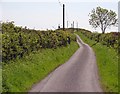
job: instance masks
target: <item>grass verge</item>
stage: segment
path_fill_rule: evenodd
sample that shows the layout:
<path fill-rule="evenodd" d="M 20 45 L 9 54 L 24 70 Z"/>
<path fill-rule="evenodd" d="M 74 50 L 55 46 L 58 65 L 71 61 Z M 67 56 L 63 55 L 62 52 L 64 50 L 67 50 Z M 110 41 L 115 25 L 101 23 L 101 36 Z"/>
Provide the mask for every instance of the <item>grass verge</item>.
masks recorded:
<path fill-rule="evenodd" d="M 2 69 L 0 65 L 0 94 L 2 91 Z"/>
<path fill-rule="evenodd" d="M 91 40 L 87 38 L 82 34 L 79 32 L 77 32 L 77 33 L 85 43 L 89 44 L 94 50 L 96 55 L 98 68 L 100 77 L 100 82 L 102 87 L 105 92 L 118 92 L 118 57 L 117 53 L 113 48 L 109 48 L 106 46 L 99 43 L 95 44 L 97 45 L 91 46 L 96 43 L 94 42 L 96 41 Z"/>
<path fill-rule="evenodd" d="M 73 54 L 78 48 L 78 44 L 75 42 L 71 42 L 71 44 L 66 47 L 63 47 L 55 49 L 43 49 L 37 52 L 35 52 L 26 57 L 22 59 L 14 60 L 16 61 L 11 61 L 9 64 L 3 65 L 3 92 L 24 92 L 30 89 L 32 85 L 43 79 L 46 76 L 57 67 L 62 64 L 66 62 Z"/>

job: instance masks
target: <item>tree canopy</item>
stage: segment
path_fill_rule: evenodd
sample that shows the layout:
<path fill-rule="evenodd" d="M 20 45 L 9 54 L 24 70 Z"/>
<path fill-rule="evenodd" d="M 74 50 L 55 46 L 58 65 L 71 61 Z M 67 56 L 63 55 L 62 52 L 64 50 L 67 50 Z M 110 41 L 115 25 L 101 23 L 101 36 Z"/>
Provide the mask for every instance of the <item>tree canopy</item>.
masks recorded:
<path fill-rule="evenodd" d="M 93 9 L 89 15 L 90 16 L 89 23 L 93 28 L 98 28 L 99 27 L 101 29 L 102 33 L 105 33 L 106 28 L 110 27 L 111 26 L 116 26 L 116 25 L 118 22 L 117 15 L 114 11 L 105 9 L 100 7 L 95 8 L 97 9 Z"/>

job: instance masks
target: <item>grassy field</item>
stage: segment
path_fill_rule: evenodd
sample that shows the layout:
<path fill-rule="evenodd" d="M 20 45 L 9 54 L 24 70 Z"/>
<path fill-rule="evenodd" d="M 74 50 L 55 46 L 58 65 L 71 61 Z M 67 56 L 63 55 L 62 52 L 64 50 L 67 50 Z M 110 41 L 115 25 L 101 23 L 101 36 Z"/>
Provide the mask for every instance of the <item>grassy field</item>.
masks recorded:
<path fill-rule="evenodd" d="M 62 64 L 66 62 L 73 54 L 78 48 L 78 44 L 75 42 L 71 42 L 71 44 L 66 47 L 62 47 L 55 49 L 43 49 L 37 52 L 35 52 L 29 55 L 22 59 L 14 60 L 16 61 L 11 61 L 10 64 L 3 65 L 3 91 L 5 92 L 9 91 L 10 92 L 24 92 L 29 90 L 33 84 L 34 84 L 40 81 L 41 80 L 57 67 Z"/>
<path fill-rule="evenodd" d="M 79 33 L 77 32 L 78 35 L 80 35 L 81 39 L 86 43 L 90 45 L 94 50 L 96 55 L 98 68 L 99 69 L 100 81 L 102 87 L 105 92 L 118 92 L 118 57 L 117 53 L 113 48 L 109 48 L 99 43 L 98 43 L 95 45 L 93 47 L 93 44 L 95 44 L 95 41 L 91 40 L 87 38 L 82 34 L 79 32 Z"/>

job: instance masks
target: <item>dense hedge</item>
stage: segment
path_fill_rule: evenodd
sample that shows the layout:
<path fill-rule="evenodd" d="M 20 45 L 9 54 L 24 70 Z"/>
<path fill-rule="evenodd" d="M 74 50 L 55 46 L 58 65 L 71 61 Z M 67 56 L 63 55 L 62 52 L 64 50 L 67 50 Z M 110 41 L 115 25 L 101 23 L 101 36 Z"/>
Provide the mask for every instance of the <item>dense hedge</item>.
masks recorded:
<path fill-rule="evenodd" d="M 26 27 L 24 28 L 15 26 L 13 22 L 5 22 L 7 23 L 2 23 L 2 60 L 3 62 L 7 62 L 8 61 L 16 58 L 20 58 L 27 54 L 28 54 L 33 51 L 36 51 L 42 48 L 57 48 L 59 46 L 66 46 L 68 43 L 68 38 L 69 36 L 71 40 L 75 40 L 75 36 L 71 33 L 70 33 L 67 31 L 58 30 L 54 31 L 51 30 L 47 31 L 43 31 L 28 29 Z"/>
<path fill-rule="evenodd" d="M 102 34 L 100 33 L 93 33 L 87 30 L 81 29 L 82 30 L 78 30 L 87 37 L 92 40 L 95 40 L 97 42 L 103 43 L 102 44 L 107 46 L 110 47 L 114 48 L 114 49 L 118 50 L 118 49 L 120 46 L 119 40 L 120 38 L 117 38 L 120 36 L 120 32 L 114 32 Z"/>

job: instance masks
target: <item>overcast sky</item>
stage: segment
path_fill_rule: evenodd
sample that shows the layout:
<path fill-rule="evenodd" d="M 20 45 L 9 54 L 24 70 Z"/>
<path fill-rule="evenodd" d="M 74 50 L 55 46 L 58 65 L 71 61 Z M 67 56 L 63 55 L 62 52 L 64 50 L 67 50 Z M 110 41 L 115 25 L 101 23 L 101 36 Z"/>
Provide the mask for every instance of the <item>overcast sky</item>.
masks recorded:
<path fill-rule="evenodd" d="M 40 0 L 25 0 L 27 1 L 21 0 L 2 0 L 2 2 L 0 4 L 0 15 L 3 14 L 0 17 L 0 20 L 5 21 L 14 21 L 16 25 L 21 26 L 27 26 L 28 28 L 42 29 L 46 30 L 47 29 L 53 29 L 58 27 L 58 25 L 59 23 L 62 27 L 62 7 L 59 2 L 60 1 L 62 5 L 64 2 L 65 6 L 65 13 L 66 23 L 69 22 L 69 28 L 74 20 L 75 24 L 75 28 L 78 21 L 80 29 L 81 28 L 84 28 L 93 31 L 101 31 L 98 29 L 96 30 L 91 27 L 88 22 L 89 18 L 88 14 L 90 13 L 92 9 L 97 7 L 99 6 L 105 8 L 109 10 L 113 10 L 114 11 L 118 14 L 118 0 L 104 0 L 104 2 L 100 0 L 89 0 L 89 3 L 88 0 L 84 0 L 84 3 L 83 0 L 70 0 L 68 3 L 68 0 L 44 0 L 44 2 Z M 115 28 L 111 28 L 106 31 L 116 31 L 119 29 Z"/>

